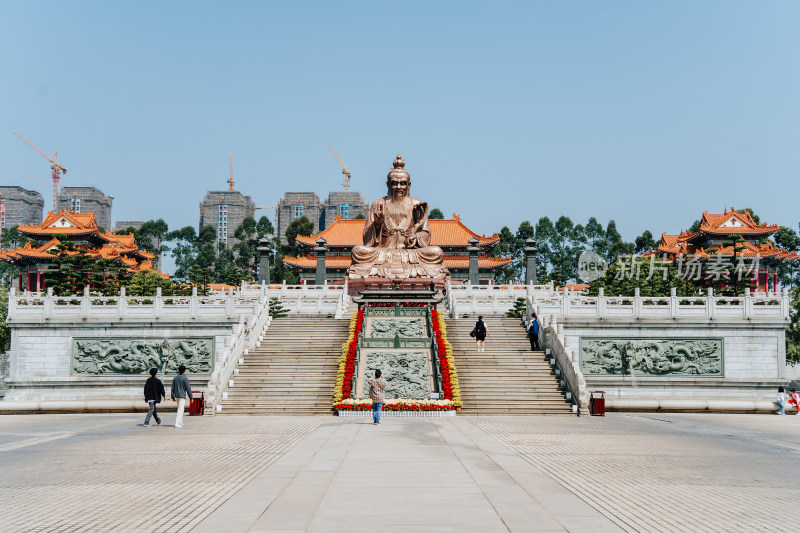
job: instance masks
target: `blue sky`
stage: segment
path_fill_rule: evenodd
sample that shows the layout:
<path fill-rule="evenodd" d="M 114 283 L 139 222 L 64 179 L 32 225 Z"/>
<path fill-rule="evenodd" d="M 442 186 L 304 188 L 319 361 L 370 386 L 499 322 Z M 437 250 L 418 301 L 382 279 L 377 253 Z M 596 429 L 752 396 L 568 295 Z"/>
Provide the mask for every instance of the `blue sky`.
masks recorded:
<path fill-rule="evenodd" d="M 526 220 L 567 215 L 577 222 L 614 219 L 629 241 L 646 229 L 673 232 L 689 226 L 706 209 L 719 213 L 725 206 L 752 207 L 767 221 L 797 228 L 800 164 L 800 2 L 740 2 L 727 0 L 695 2 L 280 2 L 0 2 L 0 182 L 41 190 L 50 206 L 50 187 L 20 178 L 21 174 L 48 178 L 48 163 L 10 132 L 17 129 L 49 154 L 57 150 L 68 171 L 64 184 L 93 185 L 114 196 L 113 220 L 164 218 L 172 228 L 198 224 L 198 205 L 207 190 L 226 188 L 229 152 L 233 154 L 236 186 L 261 205 L 274 204 L 286 190 L 312 190 L 321 196 L 340 188 L 342 173 L 327 144 L 332 143 L 352 172 L 352 188 L 372 198 L 385 194 L 384 179 L 395 153 L 402 153 L 412 176 L 412 194 L 449 214 L 454 212 L 481 234 Z"/>

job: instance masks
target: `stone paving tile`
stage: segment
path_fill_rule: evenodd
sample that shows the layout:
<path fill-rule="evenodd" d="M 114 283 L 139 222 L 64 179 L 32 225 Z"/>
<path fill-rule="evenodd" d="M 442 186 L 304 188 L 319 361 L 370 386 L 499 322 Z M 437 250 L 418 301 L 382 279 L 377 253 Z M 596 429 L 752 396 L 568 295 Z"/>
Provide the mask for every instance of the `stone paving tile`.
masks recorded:
<path fill-rule="evenodd" d="M 582 417 L 569 422 L 543 417 L 491 417 L 470 419 L 474 425 L 495 437 L 627 531 L 665 532 L 776 531 L 795 528 L 800 519 L 800 508 L 797 504 L 797 480 L 800 476 L 800 421 L 789 416 L 741 415 L 685 415 L 650 414 L 632 415 L 611 414 L 606 417 Z M 575 522 L 576 531 L 582 531 L 581 525 Z M 553 503 L 543 500 L 553 510 Z"/>
<path fill-rule="evenodd" d="M 0 507 L 3 511 L 0 521 L 0 531 L 188 531 L 321 422 L 320 417 L 188 417 L 184 429 L 164 425 L 150 428 L 136 427 L 142 417 L 126 415 L 0 416 Z M 60 438 L 47 440 L 53 434 Z"/>

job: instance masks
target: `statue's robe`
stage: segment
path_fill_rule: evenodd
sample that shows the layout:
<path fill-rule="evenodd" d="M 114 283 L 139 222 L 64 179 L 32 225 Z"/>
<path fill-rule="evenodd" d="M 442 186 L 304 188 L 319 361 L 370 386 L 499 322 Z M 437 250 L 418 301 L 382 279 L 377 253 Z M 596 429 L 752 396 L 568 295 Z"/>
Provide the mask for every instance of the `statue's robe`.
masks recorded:
<path fill-rule="evenodd" d="M 349 278 L 373 277 L 394 279 L 423 278 L 443 280 L 449 277 L 449 272 L 443 264 L 443 253 L 440 247 L 430 245 L 430 232 L 427 203 L 411 197 L 395 200 L 388 196 L 374 200 L 365 223 L 363 234 L 363 246 L 354 246 L 351 253 L 352 261 L 349 271 Z"/>

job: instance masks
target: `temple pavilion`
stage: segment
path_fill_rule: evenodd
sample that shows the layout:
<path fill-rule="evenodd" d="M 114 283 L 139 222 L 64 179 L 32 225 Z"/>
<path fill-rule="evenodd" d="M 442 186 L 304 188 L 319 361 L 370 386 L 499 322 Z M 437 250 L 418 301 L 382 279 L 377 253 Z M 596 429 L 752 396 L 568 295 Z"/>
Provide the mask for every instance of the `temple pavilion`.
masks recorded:
<path fill-rule="evenodd" d="M 362 244 L 365 219 L 345 219 L 339 214 L 330 226 L 318 234 L 310 236 L 297 236 L 296 243 L 307 255 L 284 258 L 284 264 L 297 275 L 302 283 L 314 283 L 317 258 L 312 249 L 318 246 L 317 240 L 322 238 L 326 241 L 324 245 L 328 250 L 325 255 L 326 279 L 329 284 L 339 284 L 344 282 L 351 262 L 351 251 L 354 246 Z M 513 259 L 506 257 L 489 257 L 490 252 L 500 241 L 499 236 L 495 235 L 491 236 L 479 235 L 465 226 L 458 215 L 454 214 L 452 219 L 429 219 L 431 234 L 431 245 L 440 247 L 444 253 L 444 265 L 449 269 L 452 283 L 461 283 L 468 279 L 470 239 L 477 239 L 476 246 L 481 249 L 478 259 L 479 278 L 481 284 L 494 283 L 497 272 L 503 267 L 511 263 Z"/>
<path fill-rule="evenodd" d="M 673 261 L 679 257 L 692 257 L 709 258 L 715 255 L 731 257 L 740 256 L 753 261 L 758 260 L 758 271 L 755 291 L 777 291 L 778 278 L 775 262 L 799 260 L 798 254 L 778 247 L 768 238 L 779 231 L 779 225 L 757 224 L 748 211 L 739 212 L 732 207 L 721 214 L 703 212 L 697 231 L 683 231 L 678 234 L 662 234 L 658 248 L 642 255 L 647 258 L 653 255 L 663 256 L 666 260 Z M 737 250 L 734 254 L 734 240 Z"/>
<path fill-rule="evenodd" d="M 94 257 L 116 261 L 124 265 L 131 271 L 152 270 L 154 255 L 137 247 L 134 234 L 118 235 L 100 231 L 93 212 L 78 214 L 63 209 L 59 212 L 50 212 L 39 226 L 18 226 L 18 232 L 32 240 L 23 246 L 0 253 L 0 260 L 16 265 L 20 270 L 17 289 L 35 291 L 45 289 L 45 273 L 54 266 L 52 260 L 54 256 L 50 251 L 57 250 L 62 241 L 55 236 L 61 236 L 69 241 L 71 249 L 63 252 L 67 255 L 77 255 L 79 249 L 85 250 Z"/>

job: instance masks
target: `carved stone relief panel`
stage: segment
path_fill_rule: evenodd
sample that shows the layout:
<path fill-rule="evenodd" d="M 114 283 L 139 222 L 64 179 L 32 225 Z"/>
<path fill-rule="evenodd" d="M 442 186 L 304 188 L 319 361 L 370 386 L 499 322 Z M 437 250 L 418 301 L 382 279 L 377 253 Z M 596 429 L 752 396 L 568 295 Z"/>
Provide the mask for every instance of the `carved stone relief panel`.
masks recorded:
<path fill-rule="evenodd" d="M 654 376 L 677 375 L 697 375 L 719 377 L 723 377 L 723 338 L 620 338 L 614 339 L 581 337 L 580 342 L 580 352 L 581 368 L 585 374 L 598 375 L 615 375 Z"/>
<path fill-rule="evenodd" d="M 413 318 L 409 319 L 372 319 L 367 337 L 393 338 L 396 336 L 403 338 L 411 338 L 426 337 L 425 326 L 425 321 L 421 318 Z"/>
<path fill-rule="evenodd" d="M 429 363 L 429 354 L 422 352 L 373 352 L 366 354 L 363 394 L 365 398 L 369 397 L 369 387 L 367 380 L 374 376 L 375 369 L 380 369 L 387 382 L 385 394 L 386 399 L 399 398 L 423 399 L 429 397 L 431 390 L 431 381 Z"/>
<path fill-rule="evenodd" d="M 214 337 L 198 337 L 179 339 L 137 338 L 120 338 L 73 338 L 71 370 L 73 374 L 91 374 L 95 375 L 118 374 L 147 374 L 150 368 L 164 369 L 168 373 L 176 373 L 179 366 L 184 364 L 189 374 L 209 374 L 214 368 Z"/>

